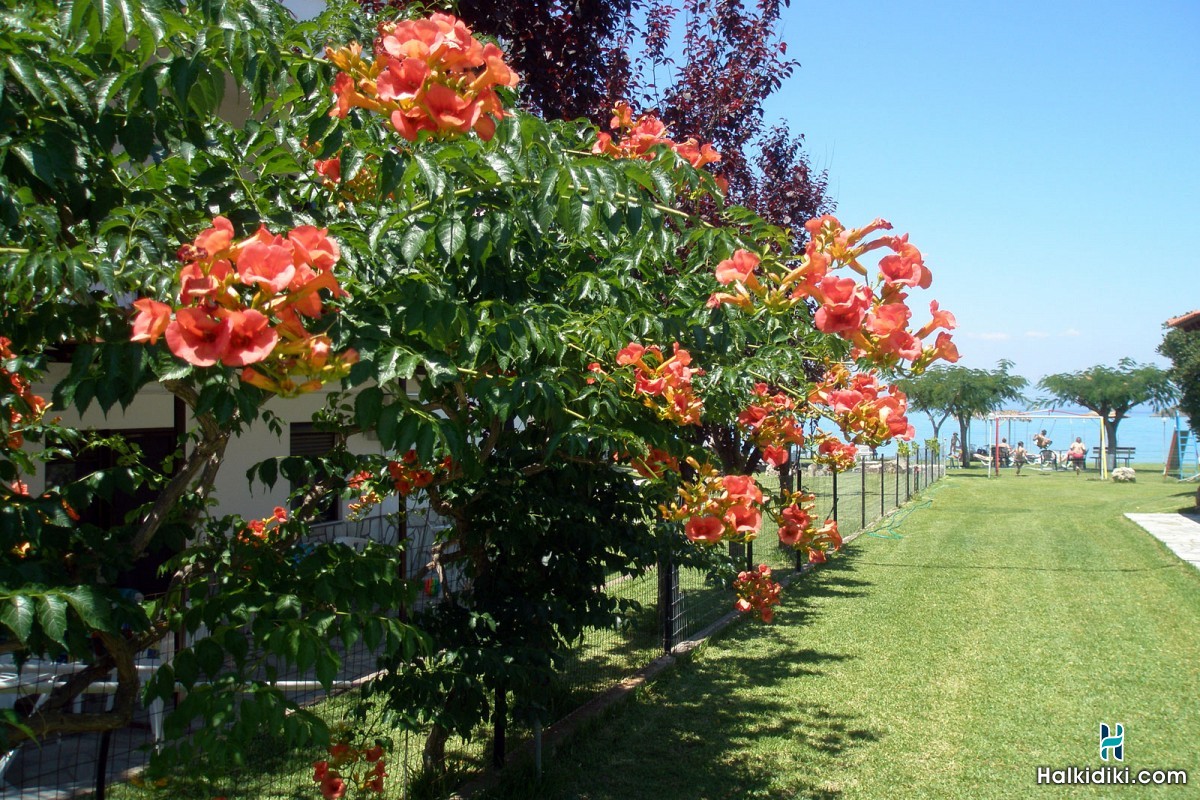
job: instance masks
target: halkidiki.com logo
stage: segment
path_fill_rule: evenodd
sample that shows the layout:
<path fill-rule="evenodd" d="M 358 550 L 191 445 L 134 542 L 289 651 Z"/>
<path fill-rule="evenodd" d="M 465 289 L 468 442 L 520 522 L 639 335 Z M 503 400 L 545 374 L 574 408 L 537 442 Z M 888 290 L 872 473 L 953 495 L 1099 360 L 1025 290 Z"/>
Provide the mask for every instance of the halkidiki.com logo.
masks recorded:
<path fill-rule="evenodd" d="M 1098 747 L 1100 760 L 1106 764 L 1090 766 L 1071 766 L 1058 768 L 1043 766 L 1036 767 L 1038 784 L 1067 785 L 1186 785 L 1188 781 L 1187 771 L 1179 769 L 1140 769 L 1135 771 L 1131 767 L 1117 765 L 1125 760 L 1126 729 L 1122 723 L 1113 724 L 1101 723 L 1099 727 Z"/>

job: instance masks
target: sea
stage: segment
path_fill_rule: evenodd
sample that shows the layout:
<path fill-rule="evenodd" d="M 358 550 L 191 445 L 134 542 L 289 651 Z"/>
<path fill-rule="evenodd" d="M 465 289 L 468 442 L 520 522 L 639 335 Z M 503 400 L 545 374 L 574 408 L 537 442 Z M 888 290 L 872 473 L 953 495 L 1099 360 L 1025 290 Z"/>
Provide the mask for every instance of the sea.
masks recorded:
<path fill-rule="evenodd" d="M 1000 420 L 998 434 L 1014 447 L 1022 440 L 1030 451 L 1036 450 L 1032 443 L 1033 436 L 1042 429 L 1046 430 L 1055 450 L 1063 450 L 1079 436 L 1090 451 L 1100 444 L 1100 424 L 1097 418 L 1061 416 L 1051 419 L 1031 416 L 1042 412 L 1032 411 L 1029 416 Z M 1185 431 L 1188 427 L 1187 417 L 1159 416 L 1148 410 L 1133 409 L 1119 424 L 1116 432 L 1117 446 L 1137 448 L 1133 460 L 1137 464 L 1164 464 L 1178 424 Z M 971 450 L 989 445 L 995 437 L 995 423 L 984 419 L 972 420 L 968 433 L 968 444 Z M 914 443 L 922 443 L 933 435 L 933 424 L 925 413 L 909 412 L 909 421 L 915 428 Z M 948 418 L 940 427 L 938 438 L 943 453 L 948 452 L 951 436 L 959 430 L 958 422 Z M 1183 463 L 1194 465 L 1197 461 L 1197 437 L 1192 435 Z M 895 454 L 895 442 L 879 449 L 882 454 Z"/>

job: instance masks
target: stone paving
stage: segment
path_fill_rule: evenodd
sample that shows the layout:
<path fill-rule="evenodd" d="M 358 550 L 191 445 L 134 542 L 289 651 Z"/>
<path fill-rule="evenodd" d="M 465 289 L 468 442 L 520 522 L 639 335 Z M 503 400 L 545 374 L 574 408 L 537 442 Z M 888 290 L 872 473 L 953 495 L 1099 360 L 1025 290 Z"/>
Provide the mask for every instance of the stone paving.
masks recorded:
<path fill-rule="evenodd" d="M 1200 516 L 1177 513 L 1127 513 L 1125 516 L 1143 528 L 1165 544 L 1182 559 L 1200 569 Z"/>

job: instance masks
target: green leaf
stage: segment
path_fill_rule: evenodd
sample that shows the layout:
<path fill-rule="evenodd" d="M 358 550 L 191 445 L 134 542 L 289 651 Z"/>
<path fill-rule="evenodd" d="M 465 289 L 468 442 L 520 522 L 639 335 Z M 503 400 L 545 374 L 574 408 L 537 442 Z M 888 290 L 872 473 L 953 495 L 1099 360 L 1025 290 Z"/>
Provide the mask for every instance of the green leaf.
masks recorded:
<path fill-rule="evenodd" d="M 0 610 L 0 623 L 12 631 L 18 641 L 27 642 L 31 633 L 34 619 L 34 603 L 28 596 L 16 595 L 9 598 Z"/>
<path fill-rule="evenodd" d="M 385 359 L 380 363 L 377 378 L 379 384 L 385 385 L 394 380 L 406 380 L 412 376 L 421 362 L 421 355 L 404 349 L 396 348 L 387 352 Z"/>
<path fill-rule="evenodd" d="M 652 165 L 650 172 L 655 186 L 661 199 L 665 202 L 670 202 L 674 199 L 675 193 L 674 186 L 671 180 L 670 174 L 660 166 Z"/>
<path fill-rule="evenodd" d="M 639 205 L 631 204 L 626 207 L 626 225 L 631 233 L 635 234 L 641 229 L 643 216 L 643 208 Z"/>
<path fill-rule="evenodd" d="M 355 399 L 355 417 L 357 426 L 365 431 L 375 428 L 378 422 L 384 399 L 383 391 L 377 386 L 371 386 L 362 390 Z"/>
<path fill-rule="evenodd" d="M 195 642 L 193 648 L 198 666 L 211 678 L 216 677 L 221 671 L 224 665 L 224 651 L 218 643 L 212 638 L 201 638 Z"/>
<path fill-rule="evenodd" d="M 416 440 L 419 428 L 422 423 L 421 418 L 414 413 L 406 413 L 398 420 L 399 424 L 395 428 L 392 449 L 398 452 L 405 452 L 411 448 Z"/>
<path fill-rule="evenodd" d="M 425 357 L 423 361 L 429 379 L 432 386 L 436 387 L 455 380 L 458 374 L 453 365 L 443 356 L 431 354 Z"/>
<path fill-rule="evenodd" d="M 468 251 L 472 261 L 478 263 L 482 261 L 487 248 L 491 241 L 491 225 L 487 216 L 472 217 L 468 225 L 467 237 L 468 241 Z"/>
<path fill-rule="evenodd" d="M 378 418 L 376 430 L 382 447 L 385 451 L 394 449 L 397 436 L 398 423 L 401 410 L 400 404 L 394 403 L 383 407 Z"/>
<path fill-rule="evenodd" d="M 49 594 L 36 598 L 36 610 L 38 623 L 46 637 L 57 643 L 63 643 L 67 625 L 67 618 L 66 614 L 67 604 L 65 599 L 57 595 Z"/>
<path fill-rule="evenodd" d="M 133 29 L 135 24 L 134 11 L 130 8 L 128 0 L 112 0 L 115 6 L 118 14 L 114 16 L 113 22 L 120 22 L 121 27 L 120 29 L 121 33 L 127 36 Z"/>
<path fill-rule="evenodd" d="M 431 195 L 441 195 L 445 190 L 446 179 L 437 163 L 424 154 L 416 153 L 413 157 Z"/>
<path fill-rule="evenodd" d="M 563 221 L 564 228 L 577 235 L 582 235 L 590 228 L 594 217 L 594 206 L 588 202 L 579 194 L 575 194 L 566 199 L 566 217 Z"/>
<path fill-rule="evenodd" d="M 384 153 L 381 160 L 379 186 L 380 190 L 380 201 L 384 200 L 395 191 L 399 185 L 404 173 L 404 166 L 396 153 L 389 151 Z"/>
<path fill-rule="evenodd" d="M 255 467 L 251 467 L 247 474 L 248 480 L 253 480 L 254 473 L 257 472 L 258 480 L 269 489 L 273 488 L 278 478 L 278 461 L 274 458 L 270 458 L 262 462 Z"/>
<path fill-rule="evenodd" d="M 322 647 L 317 654 L 315 669 L 317 679 L 326 691 L 330 691 L 332 683 L 336 678 L 341 666 L 341 662 L 337 654 L 327 647 Z"/>
<path fill-rule="evenodd" d="M 193 688 L 199 676 L 199 669 L 196 656 L 192 649 L 185 649 L 177 653 L 172 663 L 175 674 L 176 681 L 186 689 Z"/>
<path fill-rule="evenodd" d="M 35 69 L 38 81 L 46 92 L 60 109 L 68 113 L 72 110 L 66 99 L 65 95 L 60 89 L 61 82 L 56 74 L 43 66 L 37 66 Z"/>
<path fill-rule="evenodd" d="M 544 173 L 539 184 L 539 198 L 543 204 L 549 203 L 551 197 L 557 193 L 558 182 L 561 174 L 561 167 L 554 166 Z"/>
<path fill-rule="evenodd" d="M 68 0 L 63 4 L 60 22 L 65 23 L 66 31 L 72 38 L 76 36 L 83 30 L 83 26 L 94 9 L 94 0 Z"/>
<path fill-rule="evenodd" d="M 430 463 L 433 458 L 433 449 L 437 439 L 437 427 L 422 419 L 422 422 L 417 432 L 415 443 L 419 462 L 426 464 Z"/>
<path fill-rule="evenodd" d="M 314 665 L 317 655 L 317 646 L 313 638 L 300 628 L 298 627 L 290 632 L 287 638 L 289 650 L 288 654 L 300 671 L 304 672 Z"/>
<path fill-rule="evenodd" d="M 401 238 L 401 254 L 410 265 L 416 262 L 423 250 L 430 230 L 429 226 L 422 222 L 416 222 L 407 229 Z"/>
<path fill-rule="evenodd" d="M 149 157 L 154 143 L 153 124 L 151 120 L 145 117 L 135 116 L 129 118 L 127 122 L 117 134 L 119 140 L 130 156 L 136 162 L 143 162 Z"/>
<path fill-rule="evenodd" d="M 460 216 L 446 216 L 439 222 L 436 229 L 437 239 L 442 255 L 448 258 L 456 258 L 465 243 L 467 234 L 466 225 Z"/>
<path fill-rule="evenodd" d="M 87 586 L 75 586 L 64 592 L 63 596 L 72 609 L 88 627 L 95 629 L 101 629 L 106 627 L 108 623 L 108 607 L 106 601 L 97 589 Z"/>
<path fill-rule="evenodd" d="M 347 148 L 342 151 L 341 158 L 341 176 L 343 181 L 347 182 L 352 180 L 357 175 L 364 165 L 366 153 L 362 150 L 357 148 Z"/>
<path fill-rule="evenodd" d="M 44 100 L 41 85 L 37 78 L 37 73 L 32 61 L 26 56 L 22 54 L 9 55 L 6 61 L 10 74 L 14 76 L 18 82 L 31 96 L 40 105 Z"/>
<path fill-rule="evenodd" d="M 497 152 L 489 152 L 484 155 L 483 161 L 494 170 L 502 183 L 511 183 L 514 173 L 513 165 L 506 157 Z"/>

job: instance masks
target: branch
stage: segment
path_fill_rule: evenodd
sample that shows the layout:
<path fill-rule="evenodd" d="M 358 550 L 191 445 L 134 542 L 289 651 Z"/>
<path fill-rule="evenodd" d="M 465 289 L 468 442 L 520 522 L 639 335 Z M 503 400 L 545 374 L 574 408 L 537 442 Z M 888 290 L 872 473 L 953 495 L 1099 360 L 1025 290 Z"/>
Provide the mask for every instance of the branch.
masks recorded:
<path fill-rule="evenodd" d="M 130 545 L 132 559 L 137 559 L 147 548 L 168 514 L 178 503 L 198 475 L 202 476 L 201 492 L 206 496 L 212 485 L 221 464 L 226 446 L 231 434 L 219 426 L 210 414 L 199 414 L 196 418 L 202 432 L 200 439 L 180 470 L 174 475 L 160 493 L 141 525 Z M 168 391 L 181 399 L 194 411 L 199 396 L 192 387 L 179 381 L 165 381 L 164 385 Z"/>
<path fill-rule="evenodd" d="M 127 726 L 132 719 L 135 704 L 140 688 L 140 682 L 134 662 L 135 653 L 156 642 L 166 633 L 166 623 L 160 620 L 154 627 L 133 639 L 127 640 L 123 636 L 101 631 L 95 633 L 107 650 L 95 663 L 75 673 L 52 690 L 47 701 L 24 721 L 28 730 L 11 726 L 8 731 L 8 745 L 13 746 L 28 739 L 41 740 L 51 733 L 101 732 Z M 115 668 L 117 675 L 117 683 L 112 710 L 101 713 L 71 713 L 63 710 L 91 685 L 106 678 Z"/>
<path fill-rule="evenodd" d="M 494 450 L 503 431 L 505 426 L 502 420 L 494 416 L 490 423 L 487 436 L 479 448 L 478 460 L 484 464 Z"/>

